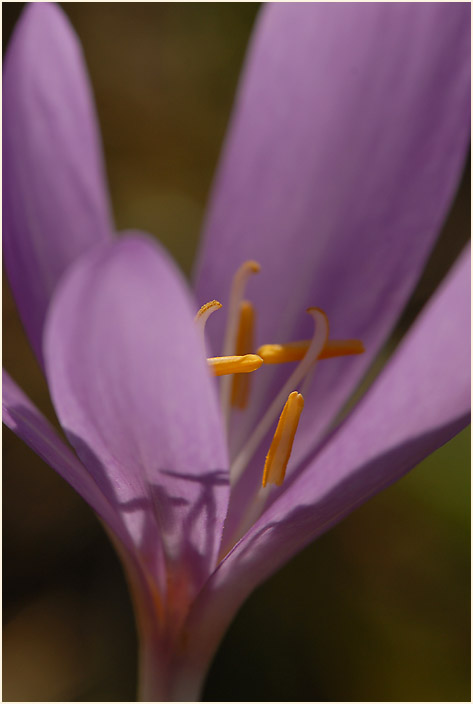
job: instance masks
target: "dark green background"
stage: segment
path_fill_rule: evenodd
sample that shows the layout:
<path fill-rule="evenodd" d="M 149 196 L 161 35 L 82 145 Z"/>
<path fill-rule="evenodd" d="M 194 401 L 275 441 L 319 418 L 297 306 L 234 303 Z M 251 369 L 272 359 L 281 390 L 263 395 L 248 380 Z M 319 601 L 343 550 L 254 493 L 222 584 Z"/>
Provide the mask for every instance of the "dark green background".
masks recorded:
<path fill-rule="evenodd" d="M 204 694 L 206 700 L 452 701 L 469 700 L 469 434 L 465 432 L 422 464 L 415 472 L 356 512 L 306 550 L 251 596 L 232 625 L 214 662 Z M 253 3 L 67 3 L 64 7 L 83 43 L 98 106 L 117 227 L 146 229 L 160 238 L 188 273 L 196 250 L 205 204 L 231 108 L 235 86 L 258 5 Z M 3 699 L 8 700 L 131 700 L 136 694 L 136 642 L 130 603 L 119 563 L 92 512 L 59 477 L 9 432 L 4 432 L 4 602 Z M 41 408 L 51 414 L 45 385 L 23 335 L 7 286 L 4 296 L 4 365 Z M 396 335 L 397 340 L 455 256 L 469 231 L 467 176 L 446 231 Z M 21 4 L 3 4 L 5 45 Z"/>

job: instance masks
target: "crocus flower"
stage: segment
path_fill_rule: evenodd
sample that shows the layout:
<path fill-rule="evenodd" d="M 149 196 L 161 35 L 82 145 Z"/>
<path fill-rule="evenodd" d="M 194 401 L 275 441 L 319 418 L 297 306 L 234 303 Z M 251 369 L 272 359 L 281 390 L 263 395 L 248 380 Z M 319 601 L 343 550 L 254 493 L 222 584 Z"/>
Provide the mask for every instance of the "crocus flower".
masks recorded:
<path fill-rule="evenodd" d="M 4 422 L 78 491 L 101 518 L 122 559 L 133 594 L 141 643 L 140 668 L 141 697 L 152 700 L 195 700 L 218 642 L 245 596 L 289 558 L 373 494 L 393 482 L 464 427 L 469 415 L 469 255 L 462 255 L 365 396 L 342 422 L 334 421 L 395 324 L 426 262 L 457 186 L 467 147 L 469 118 L 469 7 L 460 3 L 279 4 L 264 6 L 252 40 L 208 213 L 193 293 L 167 254 L 150 237 L 134 232 L 115 237 L 90 91 L 78 42 L 59 8 L 41 2 L 25 9 L 8 50 L 4 73 L 3 155 L 4 261 L 26 332 L 46 375 L 54 407 L 72 450 L 7 374 L 3 377 Z M 283 343 L 260 352 L 264 367 L 244 378 L 252 383 L 222 381 L 221 400 L 206 358 L 239 351 L 253 353 L 263 344 Z M 327 350 L 360 351 L 363 340 L 365 354 L 318 361 Z M 268 362 L 278 353 L 301 360 L 296 368 Z M 212 303 L 194 320 L 200 306 L 216 298 L 224 305 L 204 326 L 206 315 L 219 306 Z M 258 315 L 254 341 L 250 340 L 252 312 Z M 285 346 L 290 341 L 306 341 L 297 348 Z M 242 301 L 245 284 L 251 305 Z"/>

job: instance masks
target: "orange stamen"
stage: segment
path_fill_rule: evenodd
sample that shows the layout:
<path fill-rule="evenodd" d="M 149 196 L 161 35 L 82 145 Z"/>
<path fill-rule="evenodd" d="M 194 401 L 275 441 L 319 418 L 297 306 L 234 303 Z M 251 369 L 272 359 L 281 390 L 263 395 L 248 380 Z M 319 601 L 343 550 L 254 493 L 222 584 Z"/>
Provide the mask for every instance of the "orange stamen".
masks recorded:
<path fill-rule="evenodd" d="M 284 479 L 287 466 L 290 456 L 301 413 L 304 405 L 304 400 L 302 395 L 296 391 L 290 394 L 281 414 L 279 420 L 270 448 L 267 455 L 264 467 L 262 482 L 263 488 L 269 483 L 280 486 Z"/>
<path fill-rule="evenodd" d="M 219 376 L 252 372 L 260 368 L 264 361 L 257 355 L 251 354 L 240 356 L 227 356 L 208 358 L 207 361 L 215 376 Z"/>
<path fill-rule="evenodd" d="M 304 357 L 311 342 L 312 341 L 301 341 L 282 344 L 269 344 L 261 346 L 256 352 L 263 360 L 265 364 L 276 364 L 300 361 Z M 343 356 L 362 354 L 365 350 L 363 343 L 359 340 L 355 339 L 350 339 L 346 340 L 328 340 L 318 357 L 319 360 Z"/>
<path fill-rule="evenodd" d="M 235 355 L 245 355 L 251 352 L 253 348 L 254 328 L 254 324 L 255 314 L 253 305 L 248 301 L 242 301 L 240 305 L 240 310 L 239 323 L 236 341 L 235 350 Z M 250 377 L 247 375 L 234 376 L 232 383 L 231 402 L 232 406 L 243 410 L 247 406 L 250 388 Z"/>

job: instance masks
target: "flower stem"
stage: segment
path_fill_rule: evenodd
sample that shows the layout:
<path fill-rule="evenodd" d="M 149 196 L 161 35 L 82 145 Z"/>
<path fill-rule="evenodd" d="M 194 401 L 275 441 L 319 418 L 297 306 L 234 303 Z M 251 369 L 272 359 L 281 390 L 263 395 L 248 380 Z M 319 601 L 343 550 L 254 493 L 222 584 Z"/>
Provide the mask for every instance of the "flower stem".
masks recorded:
<path fill-rule="evenodd" d="M 148 643 L 142 643 L 139 667 L 139 701 L 185 701 L 192 702 L 200 700 L 201 690 L 203 686 L 206 672 L 205 668 L 193 669 L 184 660 L 177 660 L 163 653 L 162 644 Z"/>

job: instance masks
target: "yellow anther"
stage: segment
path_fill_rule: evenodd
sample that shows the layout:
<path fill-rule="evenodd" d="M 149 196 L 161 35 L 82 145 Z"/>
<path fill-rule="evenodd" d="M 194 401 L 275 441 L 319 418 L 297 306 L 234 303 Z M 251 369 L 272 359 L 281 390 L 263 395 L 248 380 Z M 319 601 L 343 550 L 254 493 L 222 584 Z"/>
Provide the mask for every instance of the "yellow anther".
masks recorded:
<path fill-rule="evenodd" d="M 235 350 L 235 355 L 245 355 L 251 352 L 253 348 L 254 328 L 254 321 L 255 315 L 253 305 L 248 301 L 242 301 L 240 305 L 240 311 L 239 324 L 236 341 Z M 239 375 L 233 378 L 232 385 L 231 402 L 232 406 L 243 409 L 247 406 L 250 388 L 250 377 Z"/>
<path fill-rule="evenodd" d="M 267 455 L 264 467 L 262 482 L 263 488 L 269 483 L 280 486 L 284 479 L 287 466 L 290 456 L 301 413 L 304 405 L 304 400 L 302 395 L 295 390 L 289 396 L 281 414 L 279 420 L 270 448 Z"/>
<path fill-rule="evenodd" d="M 242 263 L 233 277 L 228 304 L 228 314 L 227 323 L 222 351 L 222 355 L 232 355 L 236 354 L 236 345 L 240 316 L 240 305 L 243 300 L 247 282 L 250 277 L 260 271 L 260 265 L 255 260 L 249 260 Z M 227 427 L 230 419 L 231 405 L 232 379 L 227 378 L 222 380 L 220 393 L 222 409 Z"/>
<path fill-rule="evenodd" d="M 269 344 L 261 346 L 257 351 L 257 354 L 262 357 L 265 364 L 276 364 L 300 361 L 305 355 L 311 342 L 312 341 L 301 341 L 284 344 Z M 363 343 L 359 340 L 355 339 L 347 340 L 328 340 L 318 357 L 319 360 L 343 356 L 362 354 L 365 350 Z"/>
<path fill-rule="evenodd" d="M 207 361 L 215 376 L 219 376 L 233 374 L 247 373 L 252 372 L 260 368 L 264 361 L 257 355 L 251 354 L 240 356 L 227 356 L 208 358 Z"/>

